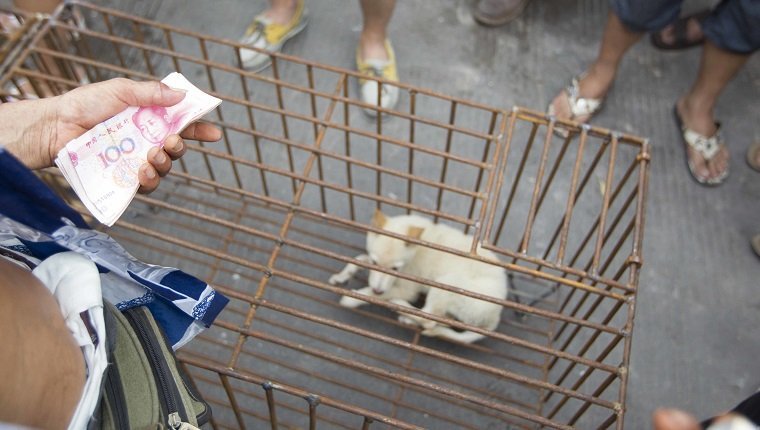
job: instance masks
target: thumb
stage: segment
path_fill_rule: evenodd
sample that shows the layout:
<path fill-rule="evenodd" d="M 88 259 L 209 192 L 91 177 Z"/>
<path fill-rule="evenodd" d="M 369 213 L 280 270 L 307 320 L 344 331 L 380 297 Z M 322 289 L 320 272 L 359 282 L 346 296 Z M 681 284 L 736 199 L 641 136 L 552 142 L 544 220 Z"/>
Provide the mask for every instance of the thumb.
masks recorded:
<path fill-rule="evenodd" d="M 126 104 L 130 106 L 173 106 L 182 100 L 185 96 L 186 92 L 183 90 L 175 90 L 160 82 L 154 81 L 138 82 L 122 78 L 117 78 L 102 83 L 110 86 L 109 90 L 118 98 Z"/>

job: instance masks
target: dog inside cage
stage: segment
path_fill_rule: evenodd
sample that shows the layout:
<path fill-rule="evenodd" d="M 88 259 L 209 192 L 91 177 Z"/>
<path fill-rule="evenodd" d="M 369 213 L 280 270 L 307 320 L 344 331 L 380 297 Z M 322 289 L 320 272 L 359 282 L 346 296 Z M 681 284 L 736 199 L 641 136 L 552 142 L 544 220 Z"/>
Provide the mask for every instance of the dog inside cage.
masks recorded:
<path fill-rule="evenodd" d="M 504 300 L 508 294 L 507 277 L 504 269 L 481 262 L 474 262 L 449 253 L 417 246 L 407 241 L 370 232 L 367 236 L 367 253 L 356 256 L 357 260 L 379 266 L 380 270 L 370 270 L 366 286 L 354 292 L 375 297 L 403 307 L 416 308 L 411 304 L 423 301 L 421 312 L 442 317 L 449 317 L 485 330 L 494 330 L 498 325 L 502 308 L 499 304 L 459 295 L 455 290 L 450 291 L 430 286 L 412 279 L 399 278 L 396 273 L 449 285 L 496 299 Z M 428 219 L 415 215 L 387 216 L 378 209 L 373 216 L 372 227 L 466 252 L 473 246 L 475 239 L 443 224 L 434 224 Z M 439 337 L 455 341 L 469 343 L 485 338 L 483 334 L 471 331 L 457 331 L 446 325 L 414 314 L 401 314 L 398 320 L 404 324 L 421 327 L 423 336 Z M 329 283 L 334 284 L 344 283 L 353 277 L 359 267 L 350 262 L 345 268 L 330 277 Z M 354 308 L 368 303 L 353 296 L 343 296 L 339 301 L 343 307 Z M 476 247 L 475 255 L 491 261 L 498 261 L 492 252 L 481 249 Z"/>
<path fill-rule="evenodd" d="M 622 428 L 633 313 L 638 277 L 649 150 L 644 140 L 602 129 L 561 122 L 529 110 L 496 108 L 399 83 L 400 104 L 392 110 L 363 103 L 356 98 L 357 73 L 274 53 L 271 68 L 255 74 L 242 68 L 238 43 L 155 22 L 89 3 L 69 3 L 86 25 L 74 21 L 71 13 L 60 13 L 37 24 L 39 28 L 13 47 L 0 76 L 3 101 L 62 93 L 82 84 L 121 76 L 146 81 L 178 70 L 200 88 L 224 101 L 207 119 L 223 129 L 221 143 L 187 142 L 188 151 L 154 194 L 137 197 L 119 222 L 106 231 L 140 259 L 185 270 L 207 281 L 232 300 L 215 324 L 177 354 L 213 410 L 211 428 L 360 428 L 443 429 Z M 87 216 L 58 173 L 50 170 L 45 177 L 71 205 Z"/>

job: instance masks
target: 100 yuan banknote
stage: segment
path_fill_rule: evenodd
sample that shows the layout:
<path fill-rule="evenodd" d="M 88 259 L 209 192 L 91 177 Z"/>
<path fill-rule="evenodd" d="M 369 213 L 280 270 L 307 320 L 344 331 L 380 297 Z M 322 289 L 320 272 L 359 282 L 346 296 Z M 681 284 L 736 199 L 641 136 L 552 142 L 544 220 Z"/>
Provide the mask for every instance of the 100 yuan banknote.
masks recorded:
<path fill-rule="evenodd" d="M 170 87 L 187 91 L 185 98 L 176 105 L 169 107 L 130 107 L 111 118 L 99 124 L 78 138 L 71 141 L 58 154 L 56 162 L 69 183 L 91 213 L 101 222 L 110 226 L 119 218 L 131 201 L 139 187 L 138 172 L 141 165 L 147 161 L 147 153 L 151 148 L 162 145 L 167 136 L 178 133 L 187 126 L 218 106 L 222 100 L 204 93 L 194 86 L 179 73 L 172 73 L 161 81 Z"/>

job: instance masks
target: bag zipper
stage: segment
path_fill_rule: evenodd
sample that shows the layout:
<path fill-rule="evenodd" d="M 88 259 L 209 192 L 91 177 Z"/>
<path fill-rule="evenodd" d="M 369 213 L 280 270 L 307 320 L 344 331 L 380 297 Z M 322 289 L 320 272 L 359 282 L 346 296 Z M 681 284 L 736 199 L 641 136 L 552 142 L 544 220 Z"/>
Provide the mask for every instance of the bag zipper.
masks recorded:
<path fill-rule="evenodd" d="M 177 368 L 181 381 L 190 397 L 195 401 L 202 404 L 205 410 L 200 415 L 196 415 L 196 421 L 199 427 L 205 424 L 210 420 L 211 413 L 211 409 L 207 402 L 201 397 L 197 390 L 197 388 L 185 372 L 182 366 L 178 366 Z"/>
<path fill-rule="evenodd" d="M 168 418 L 168 423 L 170 427 L 175 430 L 200 430 L 199 428 L 192 425 L 186 422 L 181 421 L 178 413 L 171 413 Z"/>
<path fill-rule="evenodd" d="M 115 428 L 118 430 L 127 430 L 130 428 L 129 423 L 129 417 L 125 409 L 126 401 L 120 382 L 120 375 L 117 367 L 115 364 L 111 364 L 106 377 L 105 394 L 113 408 L 112 411 L 115 423 Z"/>
<path fill-rule="evenodd" d="M 143 315 L 140 315 L 136 309 L 130 309 L 123 312 L 125 316 L 134 329 L 142 345 L 153 370 L 159 390 L 159 396 L 164 412 L 167 413 L 167 422 L 171 428 L 176 430 L 188 428 L 181 426 L 185 424 L 182 419 L 186 414 L 181 404 L 180 394 L 170 371 L 161 351 L 161 346 L 157 344 L 158 340 L 146 327 L 149 323 Z"/>

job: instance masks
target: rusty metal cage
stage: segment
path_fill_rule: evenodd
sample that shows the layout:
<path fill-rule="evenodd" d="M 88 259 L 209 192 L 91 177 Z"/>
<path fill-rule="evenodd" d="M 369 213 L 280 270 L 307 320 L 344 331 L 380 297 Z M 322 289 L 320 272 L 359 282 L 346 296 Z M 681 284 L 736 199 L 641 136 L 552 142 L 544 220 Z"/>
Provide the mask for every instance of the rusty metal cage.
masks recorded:
<path fill-rule="evenodd" d="M 399 428 L 403 429 L 622 428 L 635 302 L 641 255 L 649 157 L 648 142 L 637 137 L 560 121 L 526 109 L 504 110 L 402 84 L 400 104 L 394 111 L 364 104 L 355 98 L 357 73 L 273 53 L 270 69 L 254 74 L 241 68 L 240 44 L 85 3 L 72 3 L 26 30 L 0 64 L 0 96 L 3 102 L 62 93 L 85 82 L 121 76 L 139 80 L 160 78 L 175 70 L 225 102 L 208 118 L 224 130 L 221 143 L 193 143 L 155 194 L 138 196 L 118 223 L 106 231 L 142 260 L 180 268 L 205 279 L 232 300 L 213 326 L 177 353 L 213 409 L 212 428 Z M 337 299 L 367 282 L 361 275 L 344 288 L 327 284 L 328 277 L 350 262 L 365 268 L 382 269 L 358 260 L 367 232 L 381 233 L 369 223 L 376 207 L 392 215 L 411 213 L 424 215 L 474 236 L 470 253 L 416 240 L 418 244 L 482 261 L 474 251 L 477 244 L 498 254 L 512 281 L 509 297 L 502 301 L 424 279 L 427 284 L 503 305 L 502 320 L 496 331 L 486 331 L 451 319 L 412 311 L 455 328 L 482 332 L 488 338 L 474 344 L 458 344 L 420 335 L 420 330 L 397 322 L 399 306 L 370 297 L 371 306 L 354 309 L 339 307 Z M 51 170 L 44 175 L 70 204 L 88 216 L 59 175 Z M 376 112 L 375 120 L 365 115 L 364 109 Z M 554 131 L 570 132 L 564 139 Z"/>

